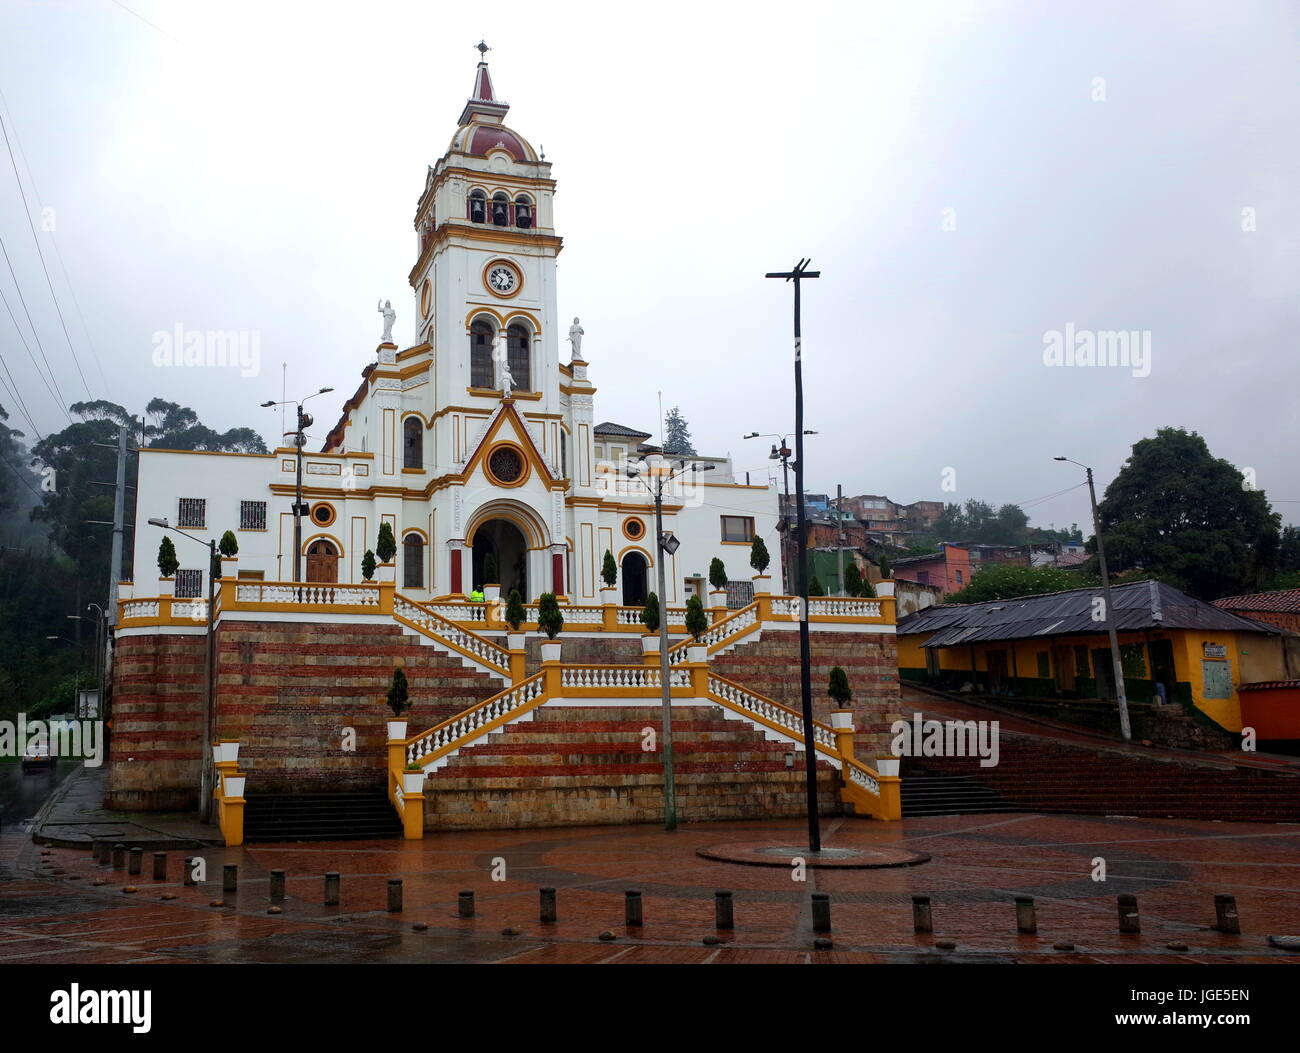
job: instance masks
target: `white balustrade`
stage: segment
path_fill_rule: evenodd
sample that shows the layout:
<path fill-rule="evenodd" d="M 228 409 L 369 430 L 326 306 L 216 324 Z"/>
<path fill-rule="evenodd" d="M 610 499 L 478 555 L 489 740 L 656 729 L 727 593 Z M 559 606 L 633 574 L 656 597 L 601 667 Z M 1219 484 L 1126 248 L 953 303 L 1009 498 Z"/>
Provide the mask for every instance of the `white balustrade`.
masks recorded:
<path fill-rule="evenodd" d="M 311 583 L 240 583 L 235 586 L 235 595 L 237 603 L 262 604 L 284 604 L 310 606 L 354 606 L 379 607 L 379 589 L 374 587 Z"/>
<path fill-rule="evenodd" d="M 880 795 L 880 783 L 866 771 L 850 760 L 846 764 L 849 780 L 876 796 Z"/>
<path fill-rule="evenodd" d="M 412 740 L 406 747 L 407 764 L 414 764 L 425 757 L 448 748 L 459 748 L 483 734 L 486 726 L 502 718 L 506 718 L 538 698 L 544 690 L 544 676 L 538 674 L 462 713 L 452 720 Z"/>
<path fill-rule="evenodd" d="M 645 666 L 564 666 L 561 675 L 561 686 L 567 688 L 642 688 L 659 690 L 662 682 L 659 669 Z M 689 687 L 691 682 L 688 670 L 669 670 L 669 687 Z"/>
<path fill-rule="evenodd" d="M 122 619 L 145 618 L 157 618 L 160 613 L 160 604 L 158 600 L 143 600 L 124 603 L 122 610 Z"/>
<path fill-rule="evenodd" d="M 509 670 L 509 655 L 507 651 L 495 644 L 467 630 L 427 608 L 412 602 L 401 596 L 396 596 L 394 600 L 394 613 L 414 625 L 431 638 L 451 644 L 501 671 Z"/>
<path fill-rule="evenodd" d="M 710 676 L 709 681 L 710 691 L 751 715 L 756 716 L 789 732 L 798 741 L 802 739 L 803 732 L 801 715 L 795 711 L 768 699 L 753 694 L 732 683 Z M 834 753 L 839 753 L 832 728 L 818 722 L 814 722 L 813 735 L 815 743 Z"/>

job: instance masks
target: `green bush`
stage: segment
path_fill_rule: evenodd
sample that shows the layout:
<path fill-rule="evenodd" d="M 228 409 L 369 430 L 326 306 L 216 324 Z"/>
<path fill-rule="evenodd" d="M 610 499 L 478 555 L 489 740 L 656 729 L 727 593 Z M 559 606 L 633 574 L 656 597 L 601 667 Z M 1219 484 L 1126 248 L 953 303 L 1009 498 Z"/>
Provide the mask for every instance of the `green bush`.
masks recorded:
<path fill-rule="evenodd" d="M 236 536 L 232 530 L 226 530 L 223 534 L 219 542 L 218 547 L 220 554 L 225 557 L 233 557 L 238 554 L 239 548 Z"/>
<path fill-rule="evenodd" d="M 397 550 L 396 543 L 391 525 L 385 521 L 380 526 L 375 551 L 380 563 L 387 564 L 392 562 Z"/>
<path fill-rule="evenodd" d="M 399 667 L 394 669 L 390 686 L 386 697 L 387 703 L 396 718 L 400 718 L 403 712 L 410 708 L 408 683 L 404 670 Z"/>
<path fill-rule="evenodd" d="M 520 592 L 516 589 L 512 589 L 508 595 L 505 616 L 505 621 L 511 630 L 517 632 L 527 616 Z"/>
<path fill-rule="evenodd" d="M 852 597 L 861 596 L 864 583 L 856 562 L 850 562 L 845 569 L 844 578 L 844 590 L 846 595 Z"/>
<path fill-rule="evenodd" d="M 770 556 L 766 546 L 761 536 L 755 534 L 752 540 L 749 560 L 752 568 L 760 575 L 764 574 L 770 563 Z"/>
<path fill-rule="evenodd" d="M 617 566 L 611 551 L 606 549 L 603 559 L 601 573 L 601 577 L 606 587 L 612 588 L 616 584 L 618 572 Z"/>
<path fill-rule="evenodd" d="M 659 630 L 661 617 L 658 598 L 656 593 L 650 592 L 647 596 L 644 607 L 640 615 L 640 619 L 645 626 L 648 632 L 655 632 Z"/>
<path fill-rule="evenodd" d="M 484 584 L 500 584 L 498 563 L 494 554 L 488 553 L 484 560 L 483 566 Z"/>
<path fill-rule="evenodd" d="M 852 694 L 845 671 L 842 667 L 836 666 L 831 669 L 827 692 L 830 699 L 842 708 L 844 704 L 851 700 Z"/>
<path fill-rule="evenodd" d="M 173 578 L 179 566 L 174 545 L 168 536 L 164 536 L 160 543 L 157 560 L 160 578 Z"/>
<path fill-rule="evenodd" d="M 687 600 L 686 611 L 686 629 L 696 641 L 709 628 L 709 621 L 701 601 L 698 595 L 693 595 Z"/>
<path fill-rule="evenodd" d="M 808 594 L 811 598 L 813 596 L 820 597 L 825 596 L 825 590 L 819 578 L 814 574 L 809 585 Z"/>
<path fill-rule="evenodd" d="M 724 589 L 728 582 L 724 564 L 720 558 L 714 557 L 711 561 L 709 571 L 709 579 L 710 583 L 715 590 Z"/>
<path fill-rule="evenodd" d="M 361 567 L 362 574 L 365 581 L 369 581 L 373 580 L 376 568 L 376 560 L 375 553 L 368 549 L 363 556 Z"/>
<path fill-rule="evenodd" d="M 546 633 L 548 639 L 553 640 L 563 627 L 564 621 L 555 593 L 546 592 L 539 597 L 539 613 L 538 618 L 539 628 Z"/>

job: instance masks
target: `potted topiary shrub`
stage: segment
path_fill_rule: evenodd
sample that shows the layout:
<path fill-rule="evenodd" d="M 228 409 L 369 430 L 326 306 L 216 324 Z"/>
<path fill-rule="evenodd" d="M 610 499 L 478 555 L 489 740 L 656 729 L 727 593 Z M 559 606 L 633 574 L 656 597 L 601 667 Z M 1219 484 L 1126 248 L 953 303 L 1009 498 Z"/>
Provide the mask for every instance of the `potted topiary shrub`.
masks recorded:
<path fill-rule="evenodd" d="M 831 726 L 838 730 L 848 730 L 852 728 L 852 711 L 847 707 L 853 695 L 845 671 L 842 667 L 834 666 L 830 672 L 827 693 L 833 704 L 831 715 Z"/>
<path fill-rule="evenodd" d="M 526 634 L 520 628 L 526 617 L 526 612 L 518 589 L 512 589 L 508 596 L 505 613 L 505 621 L 510 630 L 507 634 L 507 643 L 508 649 L 513 651 L 525 649 Z"/>
<path fill-rule="evenodd" d="M 555 638 L 563 628 L 564 620 L 555 593 L 546 592 L 539 597 L 538 625 L 540 630 L 546 634 L 547 640 L 542 643 L 541 648 L 543 662 L 559 661 L 561 653 L 561 644 Z"/>
<path fill-rule="evenodd" d="M 404 795 L 418 794 L 423 792 L 426 775 L 425 771 L 417 765 L 409 762 L 405 767 L 402 777 L 402 787 Z"/>
<path fill-rule="evenodd" d="M 761 536 L 755 533 L 751 543 L 750 558 L 750 565 L 756 572 L 753 579 L 755 594 L 770 593 L 771 589 L 771 577 L 765 573 L 770 563 L 770 556 L 767 548 Z"/>
<path fill-rule="evenodd" d="M 661 616 L 657 593 L 649 592 L 639 618 L 648 630 L 641 637 L 642 642 L 643 654 L 655 654 L 659 651 L 660 637 L 659 632 Z"/>
<path fill-rule="evenodd" d="M 484 560 L 483 568 L 484 578 L 483 593 L 485 602 L 491 604 L 499 600 L 501 587 L 499 579 L 499 571 L 497 561 L 493 553 L 489 553 Z"/>
<path fill-rule="evenodd" d="M 723 561 L 715 556 L 711 561 L 709 571 L 709 579 L 712 589 L 709 594 L 712 608 L 725 608 L 727 604 L 727 597 L 726 588 L 728 580 Z"/>
<path fill-rule="evenodd" d="M 369 582 L 373 580 L 376 572 L 376 560 L 374 551 L 367 549 L 363 556 L 361 567 L 361 571 L 364 581 Z"/>
<path fill-rule="evenodd" d="M 174 595 L 175 574 L 179 566 L 174 545 L 170 538 L 164 535 L 160 543 L 157 560 L 159 572 L 159 596 L 170 596 Z"/>
<path fill-rule="evenodd" d="M 397 546 L 391 525 L 385 521 L 380 524 L 376 546 L 374 550 L 379 561 L 377 569 L 380 582 L 395 582 L 395 565 L 393 561 L 397 550 Z"/>
<path fill-rule="evenodd" d="M 847 597 L 856 597 L 861 595 L 864 583 L 860 571 L 855 562 L 849 562 L 844 573 L 844 592 Z"/>
<path fill-rule="evenodd" d="M 221 556 L 220 577 L 237 577 L 238 552 L 239 548 L 237 538 L 233 531 L 227 529 L 223 534 L 218 544 L 218 550 Z"/>
<path fill-rule="evenodd" d="M 618 572 L 617 565 L 611 551 L 607 549 L 603 558 L 601 572 L 601 578 L 604 584 L 601 590 L 601 604 L 613 604 L 617 602 L 615 586 L 617 581 Z"/>
<path fill-rule="evenodd" d="M 825 590 L 819 578 L 814 573 L 808 588 L 808 595 L 811 597 L 825 597 Z"/>
<path fill-rule="evenodd" d="M 700 637 L 709 628 L 709 620 L 702 603 L 698 595 L 691 595 L 686 603 L 685 626 L 693 641 L 688 647 L 688 660 L 692 662 L 703 662 L 707 660 L 707 646 L 700 641 Z"/>
<path fill-rule="evenodd" d="M 406 739 L 407 721 L 401 716 L 410 706 L 408 681 L 403 669 L 395 667 L 386 697 L 386 702 L 392 712 L 395 719 L 388 721 L 387 729 L 389 741 Z"/>

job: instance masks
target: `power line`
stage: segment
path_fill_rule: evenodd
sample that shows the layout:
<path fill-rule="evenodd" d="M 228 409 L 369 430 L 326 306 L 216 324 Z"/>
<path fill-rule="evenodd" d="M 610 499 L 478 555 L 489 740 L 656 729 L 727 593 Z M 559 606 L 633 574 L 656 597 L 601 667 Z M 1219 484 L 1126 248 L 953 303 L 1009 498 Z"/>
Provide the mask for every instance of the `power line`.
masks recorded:
<path fill-rule="evenodd" d="M 68 331 L 59 300 L 52 283 L 41 246 L 36 231 L 10 139 L 6 123 L 0 113 L 0 131 L 3 135 L 28 223 L 52 300 L 77 370 L 87 394 L 87 398 L 94 398 L 85 377 Z"/>
<path fill-rule="evenodd" d="M 15 286 L 19 299 L 39 350 L 49 375 L 48 383 L 44 375 L 40 374 L 40 367 L 30 349 L 14 316 L 6 298 L 5 303 L 23 342 L 47 389 L 55 399 L 63 413 L 68 417 L 69 423 L 73 422 L 66 408 L 66 401 L 62 395 L 38 334 L 27 305 L 2 236 L 0 236 L 0 252 L 4 257 Z M 0 290 L 0 296 L 4 295 Z"/>
<path fill-rule="evenodd" d="M 33 362 L 38 376 L 45 385 L 46 389 L 62 410 L 63 403 L 54 393 L 39 366 L 31 349 L 13 312 L 4 290 L 0 287 L 0 299 L 4 304 L 22 344 Z M 1 355 L 0 363 L 8 374 L 15 391 L 15 396 L 21 405 L 31 427 L 39 436 L 39 431 L 36 427 L 29 411 L 19 392 L 17 383 Z M 63 411 L 71 423 L 71 418 L 65 409 Z M 0 248 L 3 248 L 3 240 L 0 236 Z"/>

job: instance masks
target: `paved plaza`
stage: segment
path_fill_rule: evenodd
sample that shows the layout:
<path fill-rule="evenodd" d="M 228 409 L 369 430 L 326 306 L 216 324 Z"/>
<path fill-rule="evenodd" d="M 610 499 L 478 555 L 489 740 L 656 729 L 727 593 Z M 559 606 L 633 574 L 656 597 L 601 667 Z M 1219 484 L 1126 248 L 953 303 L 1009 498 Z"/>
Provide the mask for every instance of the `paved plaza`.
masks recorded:
<path fill-rule="evenodd" d="M 1018 814 L 914 818 L 893 825 L 857 819 L 824 820 L 825 846 L 928 861 L 879 869 L 809 868 L 758 866 L 703 859 L 696 850 L 724 845 L 799 844 L 807 829 L 802 821 L 690 824 L 671 834 L 651 825 L 441 834 L 418 840 L 202 847 L 207 880 L 195 888 L 182 884 L 183 851 L 169 851 L 165 881 L 152 879 L 153 852 L 146 852 L 140 877 L 96 863 L 88 850 L 35 845 L 19 825 L 0 831 L 0 961 L 5 963 L 414 962 L 604 963 L 877 962 L 1300 962 L 1300 955 L 1269 945 L 1268 936 L 1300 934 L 1300 826 Z M 833 946 L 814 950 L 812 893 L 830 894 Z M 1241 934 L 1214 931 L 1216 893 L 1236 896 Z M 1140 934 L 1119 934 L 1115 898 L 1135 894 L 1142 918 Z M 913 933 L 912 896 L 931 896 L 935 932 Z M 1038 934 L 1016 933 L 1015 897 L 1034 897 Z M 733 892 L 735 928 L 728 933 L 715 927 L 715 890 Z M 644 924 L 632 929 L 623 924 L 627 889 L 641 892 Z M 270 871 L 287 872 L 282 913 L 270 913 Z M 557 921 L 539 921 L 539 889 L 556 888 Z M 340 904 L 323 905 L 323 874 L 341 873 Z M 403 911 L 386 911 L 390 878 L 403 881 Z M 223 866 L 238 864 L 238 891 L 222 892 Z M 458 917 L 459 892 L 474 891 L 475 917 Z M 1092 879 L 1104 862 L 1105 881 Z"/>

